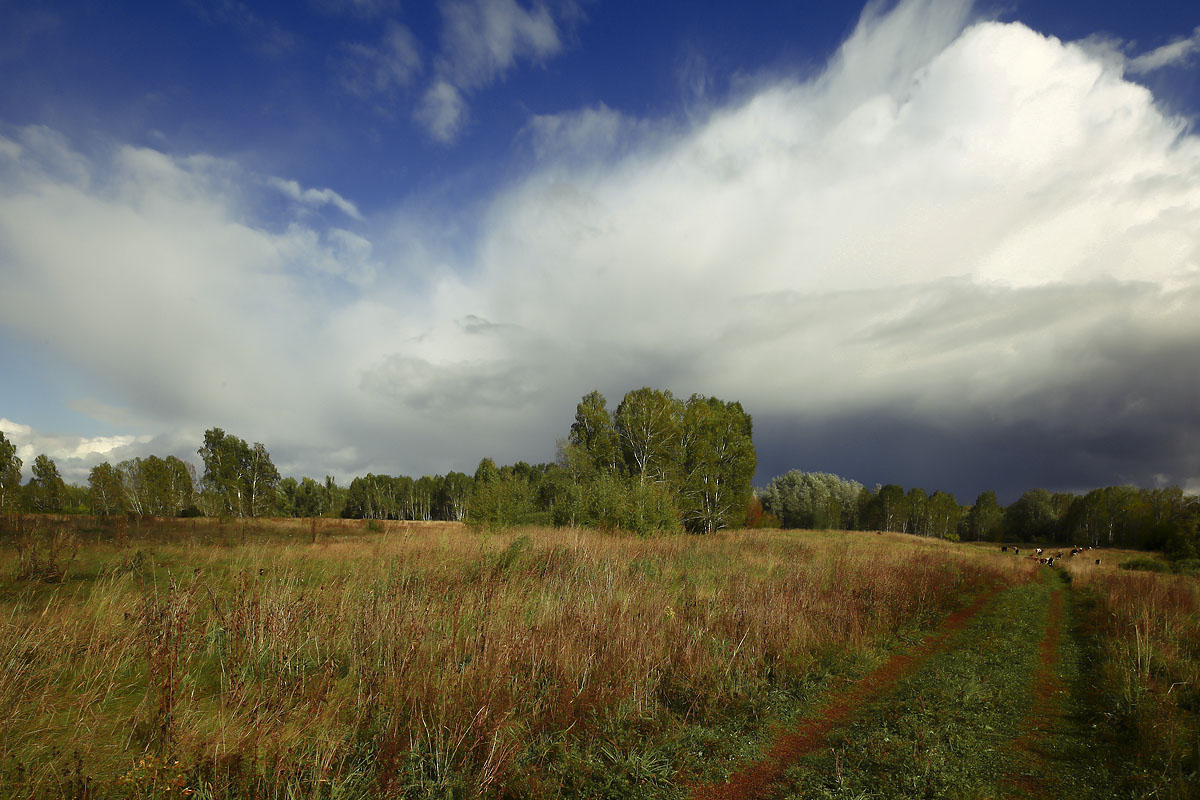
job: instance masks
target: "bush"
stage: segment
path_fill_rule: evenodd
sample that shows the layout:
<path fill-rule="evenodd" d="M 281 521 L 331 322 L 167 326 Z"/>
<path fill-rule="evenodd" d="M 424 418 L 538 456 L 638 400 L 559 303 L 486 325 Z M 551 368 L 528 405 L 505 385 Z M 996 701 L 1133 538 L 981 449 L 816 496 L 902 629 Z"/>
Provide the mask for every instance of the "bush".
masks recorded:
<path fill-rule="evenodd" d="M 1155 572 L 1165 572 L 1170 571 L 1169 565 L 1157 559 L 1150 557 L 1138 556 L 1120 563 L 1119 568 L 1125 570 L 1137 570 Z"/>
<path fill-rule="evenodd" d="M 524 522 L 529 515 L 534 512 L 531 488 L 527 482 L 521 478 L 513 476 L 504 476 L 495 480 L 475 482 L 468 507 L 467 522 L 468 526 L 474 529 L 507 529 Z"/>
<path fill-rule="evenodd" d="M 1178 561 L 1172 566 L 1177 573 L 1198 577 L 1200 577 L 1200 558 L 1191 558 Z"/>

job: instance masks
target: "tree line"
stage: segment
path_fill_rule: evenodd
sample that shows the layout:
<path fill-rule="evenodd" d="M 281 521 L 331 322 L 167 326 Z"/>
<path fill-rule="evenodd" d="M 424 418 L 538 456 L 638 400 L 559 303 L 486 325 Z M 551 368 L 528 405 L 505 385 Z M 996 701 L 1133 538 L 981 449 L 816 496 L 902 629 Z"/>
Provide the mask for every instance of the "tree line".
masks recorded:
<path fill-rule="evenodd" d="M 991 490 L 981 493 L 972 505 L 960 505 L 953 493 L 891 484 L 868 487 L 837 475 L 790 470 L 756 492 L 751 485 L 756 466 L 752 420 L 739 403 L 694 394 L 685 401 L 666 391 L 645 387 L 627 392 L 613 411 L 599 390 L 582 396 L 554 463 L 498 465 L 490 458 L 481 459 L 473 475 L 458 472 L 418 477 L 366 474 L 340 487 L 333 478 L 282 478 L 263 443 L 250 443 L 219 428 L 208 429 L 198 450 L 204 473 L 175 456 L 152 456 L 96 465 L 84 487 L 65 484 L 53 460 L 43 453 L 35 458 L 28 483 L 21 484 L 22 459 L 0 431 L 0 512 L 131 514 L 142 516 L 339 517 L 370 519 L 464 521 L 477 526 L 502 527 L 520 524 L 583 526 L 640 532 L 684 530 L 701 533 L 740 526 L 894 531 L 945 539 L 976 541 L 1030 541 L 1163 550 L 1180 558 L 1195 558 L 1200 550 L 1200 502 L 1177 487 L 1146 489 L 1127 486 L 1103 487 L 1078 495 L 1033 488 L 1005 507 Z"/>
<path fill-rule="evenodd" d="M 1176 487 L 1145 489 L 1128 486 L 1101 487 L 1080 495 L 1032 488 L 1006 507 L 1000 504 L 994 491 L 981 492 L 972 505 L 960 505 L 953 494 L 889 484 L 869 489 L 856 482 L 835 475 L 794 470 L 772 479 L 766 488 L 757 493 L 758 509 L 751 509 L 749 524 L 798 528 L 894 531 L 953 540 L 978 541 L 1032 541 L 1040 543 L 1161 550 L 1180 559 L 1200 556 L 1200 500 Z"/>

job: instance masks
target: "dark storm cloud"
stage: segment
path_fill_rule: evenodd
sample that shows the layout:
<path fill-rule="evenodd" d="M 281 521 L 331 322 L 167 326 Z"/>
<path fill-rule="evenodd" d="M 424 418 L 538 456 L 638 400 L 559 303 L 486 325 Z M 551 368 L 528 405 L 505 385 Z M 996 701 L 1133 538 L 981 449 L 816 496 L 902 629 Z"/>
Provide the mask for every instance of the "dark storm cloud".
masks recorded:
<path fill-rule="evenodd" d="M 760 456 L 758 482 L 791 468 L 834 472 L 867 484 L 894 483 L 955 492 L 961 502 L 971 502 L 978 492 L 993 488 L 1007 502 L 1033 487 L 1076 492 L 1101 485 L 1192 485 L 1200 471 L 1200 347 L 1200 335 L 1192 331 L 1148 331 L 1130 323 L 1099 324 L 1088 336 L 1065 344 L 1046 370 L 1029 372 L 989 404 L 976 398 L 956 406 L 951 392 L 942 411 L 906 409 L 902 398 L 843 413 L 832 411 L 819 417 L 773 411 L 756 416 L 755 437 Z M 977 367 L 985 373 L 989 366 L 986 357 Z M 947 376 L 947 383 L 962 383 L 956 376 Z"/>

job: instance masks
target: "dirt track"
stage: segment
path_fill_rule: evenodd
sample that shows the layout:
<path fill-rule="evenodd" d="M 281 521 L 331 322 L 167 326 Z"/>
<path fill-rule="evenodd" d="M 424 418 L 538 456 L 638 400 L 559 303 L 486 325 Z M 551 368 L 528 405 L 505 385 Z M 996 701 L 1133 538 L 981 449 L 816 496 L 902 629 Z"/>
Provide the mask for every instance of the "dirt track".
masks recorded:
<path fill-rule="evenodd" d="M 976 598 L 972 604 L 948 617 L 936 631 L 926 636 L 911 652 L 894 655 L 885 663 L 843 690 L 815 714 L 803 719 L 793 726 L 793 730 L 778 737 L 761 759 L 740 769 L 723 784 L 697 787 L 691 794 L 692 800 L 748 800 L 765 796 L 787 767 L 801 757 L 825 746 L 825 741 L 830 732 L 851 720 L 866 703 L 885 692 L 914 671 L 935 652 L 945 647 L 953 635 L 967 625 L 1002 589 L 998 586 Z"/>
<path fill-rule="evenodd" d="M 688 795 L 695 800 L 788 799 L 842 797 L 919 798 L 997 797 L 1032 798 L 1121 798 L 1130 796 L 1118 781 L 1122 751 L 1098 736 L 1087 694 L 1089 664 L 1075 619 L 1075 596 L 1060 571 L 1047 569 L 1035 583 L 993 589 L 950 617 L 907 653 L 899 654 L 855 682 L 831 690 L 828 701 L 773 739 L 758 758 L 737 768 L 726 782 L 693 787 Z"/>

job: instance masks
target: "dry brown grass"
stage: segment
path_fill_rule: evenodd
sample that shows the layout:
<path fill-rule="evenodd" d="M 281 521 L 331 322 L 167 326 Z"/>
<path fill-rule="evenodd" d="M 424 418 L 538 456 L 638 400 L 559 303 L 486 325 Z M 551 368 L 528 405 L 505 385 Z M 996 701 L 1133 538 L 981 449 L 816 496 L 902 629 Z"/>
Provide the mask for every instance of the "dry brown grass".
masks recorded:
<path fill-rule="evenodd" d="M 115 536 L 85 530 L 75 579 L 56 585 L 14 579 L 12 547 L 0 551 L 0 793 L 17 787 L 67 794 L 73 780 L 120 787 L 118 796 L 147 796 L 189 789 L 202 796 L 371 794 L 440 796 L 457 789 L 465 796 L 519 792 L 527 796 L 554 796 L 635 768 L 672 778 L 709 756 L 675 752 L 704 731 L 760 727 L 783 699 L 801 700 L 823 676 L 873 660 L 895 637 L 931 623 L 990 582 L 1029 579 L 1030 564 L 905 535 L 760 531 L 642 539 L 580 530 L 534 529 L 479 536 L 455 524 L 383 523 L 372 533 L 362 523 L 254 522 L 244 534 L 237 522 L 185 521 L 144 525 Z"/>

